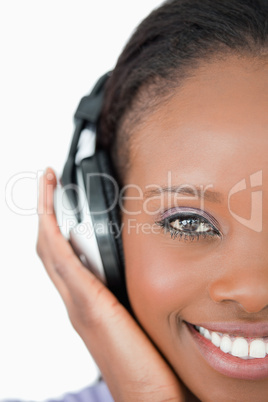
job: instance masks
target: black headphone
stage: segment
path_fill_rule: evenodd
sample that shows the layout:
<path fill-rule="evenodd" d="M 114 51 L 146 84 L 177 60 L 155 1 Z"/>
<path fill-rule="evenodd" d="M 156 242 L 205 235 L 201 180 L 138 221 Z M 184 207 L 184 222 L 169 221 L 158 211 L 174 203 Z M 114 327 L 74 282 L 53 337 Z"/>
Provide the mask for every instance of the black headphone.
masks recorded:
<path fill-rule="evenodd" d="M 89 95 L 82 98 L 75 114 L 75 129 L 69 153 L 60 181 L 61 185 L 61 204 L 57 203 L 56 213 L 57 217 L 63 214 L 60 210 L 64 197 L 68 207 L 68 216 L 72 215 L 75 223 L 68 232 L 67 237 L 74 250 L 81 260 L 115 295 L 124 306 L 130 311 L 130 307 L 127 294 L 125 282 L 123 247 L 120 232 L 121 224 L 118 203 L 119 189 L 116 180 L 109 153 L 106 149 L 96 149 L 97 125 L 103 101 L 104 86 L 111 73 L 107 73 L 100 78 Z"/>

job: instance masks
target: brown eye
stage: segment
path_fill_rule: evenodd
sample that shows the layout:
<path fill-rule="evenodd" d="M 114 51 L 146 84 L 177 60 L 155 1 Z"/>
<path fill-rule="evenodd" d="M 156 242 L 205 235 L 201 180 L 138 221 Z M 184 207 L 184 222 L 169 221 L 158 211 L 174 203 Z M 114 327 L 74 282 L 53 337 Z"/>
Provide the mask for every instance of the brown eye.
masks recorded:
<path fill-rule="evenodd" d="M 213 231 L 213 229 L 212 225 L 208 222 L 204 221 L 205 220 L 200 218 L 194 217 L 186 217 L 182 218 L 177 218 L 176 220 L 170 221 L 169 225 L 174 229 L 177 230 L 184 232 L 189 232 L 193 234 L 193 232 L 201 233 Z"/>
<path fill-rule="evenodd" d="M 164 219 L 155 223 L 164 229 L 164 233 L 170 233 L 172 239 L 175 239 L 187 241 L 198 241 L 201 237 L 202 239 L 209 238 L 209 239 L 216 238 L 222 238 L 222 236 L 218 229 L 207 219 L 202 216 L 196 214 L 182 213 L 177 213 L 177 214 Z"/>

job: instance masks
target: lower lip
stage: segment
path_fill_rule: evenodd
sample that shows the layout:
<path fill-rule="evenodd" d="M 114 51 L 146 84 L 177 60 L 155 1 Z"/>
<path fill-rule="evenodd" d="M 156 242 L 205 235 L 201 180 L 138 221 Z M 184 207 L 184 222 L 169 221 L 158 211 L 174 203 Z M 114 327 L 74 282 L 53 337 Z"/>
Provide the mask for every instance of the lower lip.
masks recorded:
<path fill-rule="evenodd" d="M 202 336 L 198 331 L 194 329 L 193 325 L 185 322 L 188 329 L 192 337 L 200 352 L 210 366 L 219 372 L 229 377 L 248 380 L 257 380 L 264 379 L 268 377 L 268 354 L 265 358 L 257 359 L 244 360 L 239 358 L 223 352 L 211 342 L 207 339 Z"/>

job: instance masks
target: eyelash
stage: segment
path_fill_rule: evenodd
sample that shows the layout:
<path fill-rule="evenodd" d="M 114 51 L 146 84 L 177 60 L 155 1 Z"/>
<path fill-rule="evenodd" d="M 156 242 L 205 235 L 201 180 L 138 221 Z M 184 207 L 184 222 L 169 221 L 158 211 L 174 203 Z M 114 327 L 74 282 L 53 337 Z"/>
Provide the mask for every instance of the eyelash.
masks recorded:
<path fill-rule="evenodd" d="M 187 213 L 180 213 L 155 223 L 163 229 L 165 233 L 168 232 L 170 233 L 172 239 L 177 239 L 185 241 L 192 241 L 194 240 L 199 241 L 199 237 L 206 238 L 221 237 L 221 233 L 209 221 L 203 217 L 197 214 Z M 179 221 L 178 225 L 181 226 L 183 221 L 185 226 L 188 223 L 195 220 L 198 224 L 196 229 L 200 229 L 200 225 L 205 225 L 209 226 L 212 230 L 204 231 L 199 231 L 199 232 L 192 230 L 182 230 L 172 227 L 170 224 Z"/>

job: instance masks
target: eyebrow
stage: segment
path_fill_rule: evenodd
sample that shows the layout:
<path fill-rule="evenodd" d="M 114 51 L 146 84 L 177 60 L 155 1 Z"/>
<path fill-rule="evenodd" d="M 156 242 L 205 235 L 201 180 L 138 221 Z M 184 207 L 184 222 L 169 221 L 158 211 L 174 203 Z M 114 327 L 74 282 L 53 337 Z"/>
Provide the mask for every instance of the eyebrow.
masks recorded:
<path fill-rule="evenodd" d="M 147 198 L 164 193 L 171 193 L 196 196 L 201 199 L 202 198 L 210 202 L 218 203 L 222 203 L 224 198 L 222 193 L 210 190 L 202 189 L 200 187 L 196 186 L 190 186 L 184 185 L 186 186 L 178 186 L 180 187 L 175 186 L 169 187 L 165 186 L 150 190 L 146 190 L 143 197 Z"/>

